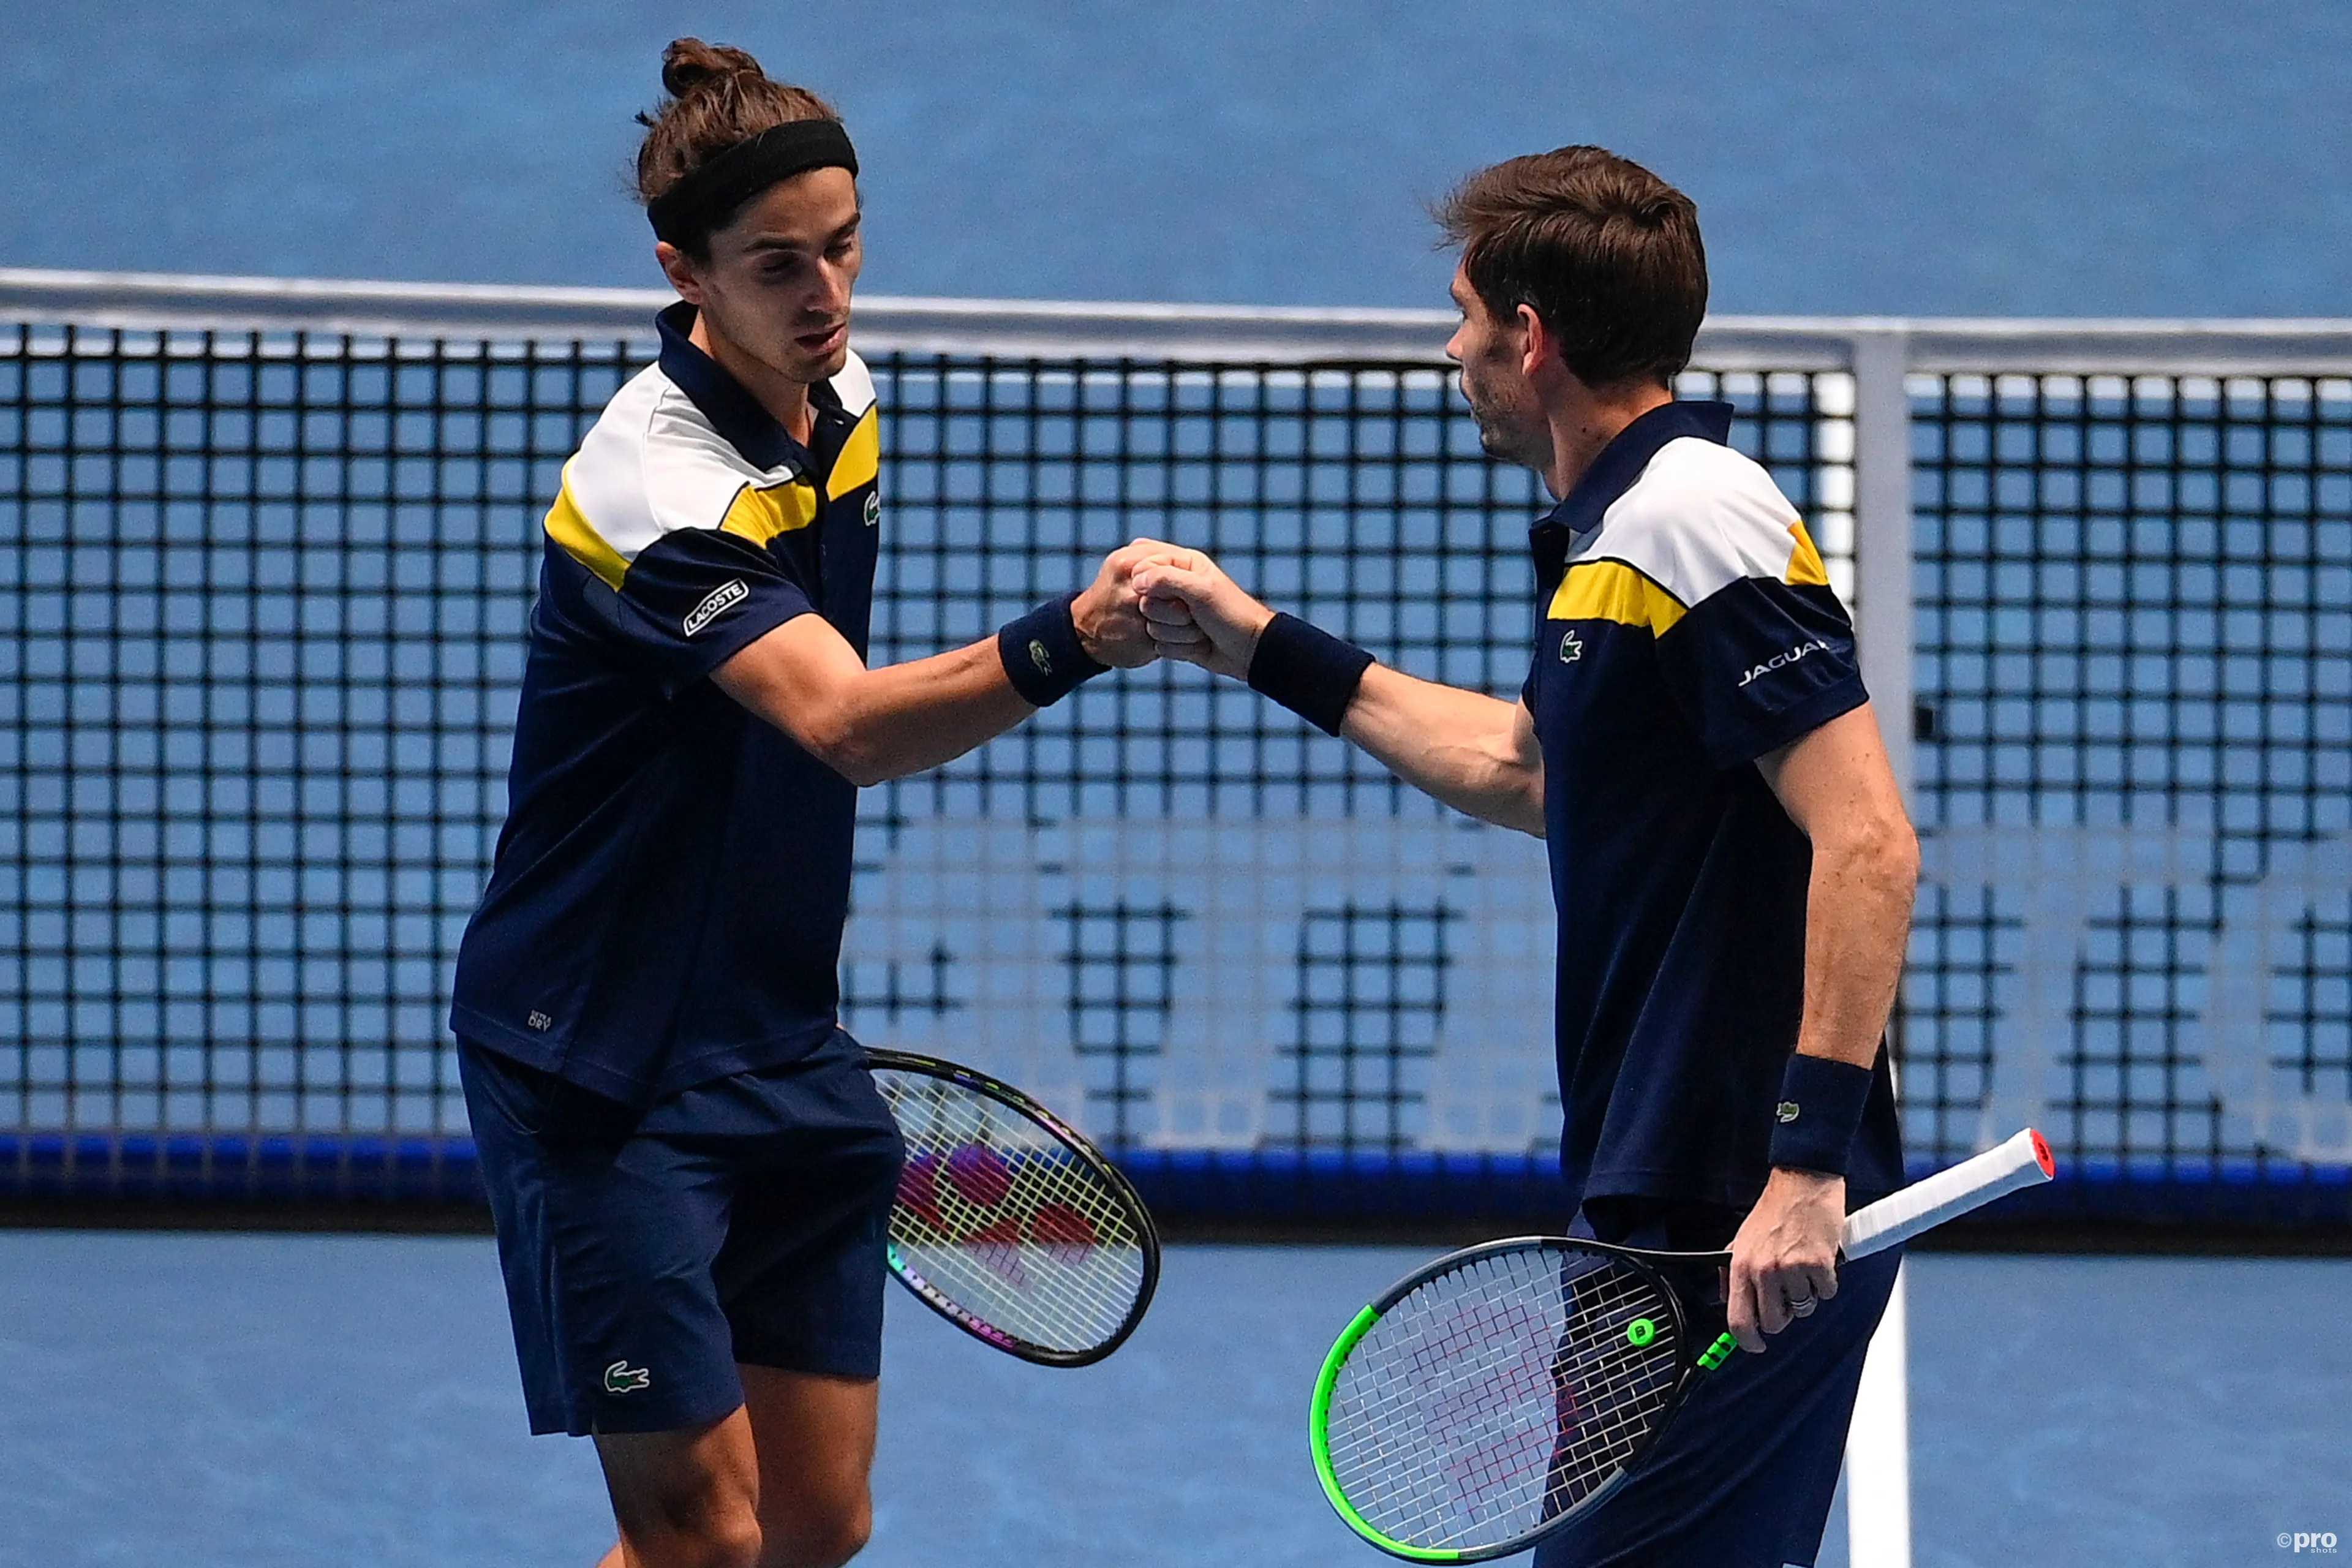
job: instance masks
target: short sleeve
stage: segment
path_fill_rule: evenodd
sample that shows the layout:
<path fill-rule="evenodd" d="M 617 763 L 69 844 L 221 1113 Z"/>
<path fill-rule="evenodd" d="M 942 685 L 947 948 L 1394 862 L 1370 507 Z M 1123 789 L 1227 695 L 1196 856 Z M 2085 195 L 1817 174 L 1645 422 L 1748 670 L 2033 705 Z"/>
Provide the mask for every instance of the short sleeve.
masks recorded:
<path fill-rule="evenodd" d="M 1832 590 L 1822 584 L 1791 584 L 1758 576 L 1734 580 L 1696 605 L 1658 637 L 1657 650 L 1664 680 L 1717 768 L 1731 768 L 1778 749 L 1866 701 L 1851 619 Z"/>
<path fill-rule="evenodd" d="M 814 608 L 810 595 L 777 555 L 733 534 L 711 529 L 682 529 L 665 534 L 640 552 L 629 566 L 610 610 L 609 629 L 618 641 L 624 659 L 669 690 L 680 689 L 701 679 L 767 632 Z"/>

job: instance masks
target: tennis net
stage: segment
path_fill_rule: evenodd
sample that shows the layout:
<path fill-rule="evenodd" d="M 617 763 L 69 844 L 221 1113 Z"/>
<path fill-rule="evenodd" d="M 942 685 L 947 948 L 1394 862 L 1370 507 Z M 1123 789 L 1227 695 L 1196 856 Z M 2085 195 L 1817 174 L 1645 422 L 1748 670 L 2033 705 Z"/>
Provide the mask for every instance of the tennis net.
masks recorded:
<path fill-rule="evenodd" d="M 15 1191 L 443 1198 L 477 1190 L 445 1023 L 450 956 L 488 872 L 543 512 L 561 464 L 613 390 L 649 355 L 645 306 L 532 296 L 492 320 L 281 321 L 206 296 L 131 326 L 103 310 L 31 308 L 0 331 L 0 749 L 7 850 L 0 858 L 0 1179 Z M 1717 324 L 1683 390 L 1732 401 L 1736 434 L 1808 516 L 1865 629 L 1906 626 L 1910 654 L 1873 679 L 1916 715 L 1911 751 L 1928 870 L 1896 1034 L 1914 1162 L 1941 1165 L 2030 1121 L 2078 1175 L 2044 1202 L 2095 1215 L 2317 1223 L 2345 1218 L 2352 1134 L 2352 384 L 2307 374 L 2195 374 L 2168 345 L 2140 373 L 1941 368 L 1919 334 L 1895 365 L 1907 511 L 1896 570 L 1867 571 L 1868 386 L 1835 323 Z M 1558 1109 L 1549 1047 L 1550 912 L 1539 845 L 1451 816 L 1248 692 L 1167 667 L 1104 679 L 958 764 L 865 793 L 844 1016 L 862 1038 L 976 1061 L 1075 1114 L 1172 1212 L 1344 1219 L 1551 1214 Z M 1531 607 L 1524 529 L 1545 503 L 1527 476 L 1484 458 L 1422 318 L 1022 317 L 1019 332 L 884 304 L 866 340 L 885 412 L 885 538 L 874 656 L 895 660 L 974 638 L 1139 533 L 1206 547 L 1242 582 L 1418 674 L 1509 696 L 1524 679 Z"/>

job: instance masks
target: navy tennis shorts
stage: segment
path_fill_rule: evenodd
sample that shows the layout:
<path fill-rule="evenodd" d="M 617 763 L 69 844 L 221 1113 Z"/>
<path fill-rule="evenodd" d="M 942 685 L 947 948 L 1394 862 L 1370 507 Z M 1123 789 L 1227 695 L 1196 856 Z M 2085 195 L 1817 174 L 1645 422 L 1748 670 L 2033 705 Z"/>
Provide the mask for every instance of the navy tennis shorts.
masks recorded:
<path fill-rule="evenodd" d="M 709 1081 L 658 1101 L 642 1116 L 478 1046 L 461 1041 L 461 1076 L 492 1210 L 532 1432 L 646 1432 L 697 1426 L 724 1417 L 743 1401 L 738 1363 L 866 1379 L 879 1374 L 886 1229 L 904 1145 L 855 1042 L 838 1029 L 813 1053 L 788 1064 Z"/>
<path fill-rule="evenodd" d="M 1814 1563 L 1837 1482 L 1867 1344 L 1890 1299 L 1901 1247 L 1840 1267 L 1838 1294 L 1768 1341 L 1763 1355 L 1738 1352 L 1702 1381 L 1650 1456 L 1614 1494 L 1536 1550 L 1535 1568 L 1777 1568 Z M 1570 1232 L 1622 1245 L 1690 1251 L 1727 1248 L 1742 1215 L 1704 1205 L 1595 1198 Z M 1695 1311 L 1707 1341 L 1723 1329 L 1718 1303 Z"/>

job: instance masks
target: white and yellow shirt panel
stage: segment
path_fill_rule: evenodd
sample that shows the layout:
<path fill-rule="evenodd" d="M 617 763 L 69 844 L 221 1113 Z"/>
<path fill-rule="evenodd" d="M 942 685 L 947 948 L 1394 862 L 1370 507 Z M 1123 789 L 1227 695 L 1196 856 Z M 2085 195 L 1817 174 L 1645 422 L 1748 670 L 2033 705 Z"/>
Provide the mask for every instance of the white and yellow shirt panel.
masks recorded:
<path fill-rule="evenodd" d="M 1792 585 L 1825 586 L 1828 581 L 1821 557 L 1797 512 L 1760 465 L 1728 447 L 1697 437 L 1683 437 L 1663 445 L 1633 484 L 1603 511 L 1601 523 L 1574 547 L 1546 611 L 1546 619 L 1597 619 L 1645 626 L 1655 636 L 1670 630 L 1692 607 L 1737 583 L 1758 578 Z"/>
<path fill-rule="evenodd" d="M 564 468 L 562 487 L 544 522 L 547 535 L 582 565 L 617 591 L 637 554 L 664 535 L 684 529 L 719 530 L 762 546 L 777 537 L 808 527 L 819 514 L 818 483 L 790 462 L 767 469 L 756 467 L 717 430 L 707 415 L 656 364 L 633 376 L 614 397 Z M 856 424 L 824 482 L 824 499 L 835 499 L 877 477 L 879 458 L 878 416 L 871 374 L 854 353 L 828 384 Z"/>

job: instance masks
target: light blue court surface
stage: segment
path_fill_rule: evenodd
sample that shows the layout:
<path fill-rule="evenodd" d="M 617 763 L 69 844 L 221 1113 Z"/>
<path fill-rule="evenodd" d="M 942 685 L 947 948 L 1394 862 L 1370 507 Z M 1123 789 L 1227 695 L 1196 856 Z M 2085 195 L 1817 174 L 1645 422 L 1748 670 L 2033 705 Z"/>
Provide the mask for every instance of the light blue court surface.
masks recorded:
<path fill-rule="evenodd" d="M 194 1568 L 368 1563 L 373 1568 L 586 1568 L 610 1537 L 587 1444 L 525 1436 L 490 1243 L 478 1239 L 0 1232 L 0 1564 Z M 2136 1568 L 2290 1562 L 2281 1532 L 2352 1534 L 2352 1261 L 1927 1257 L 1916 1260 L 1912 1280 L 1914 1486 L 1919 1568 Z M 1074 1373 L 1031 1369 L 982 1349 L 893 1291 L 873 1564 L 884 1568 L 1379 1563 L 1328 1515 L 1314 1486 L 1302 1430 L 1307 1384 L 1328 1336 L 1419 1253 L 1372 1249 L 1180 1247 L 1171 1253 L 1159 1302 L 1133 1342 L 1102 1367 Z M 1837 1524 L 1823 1564 L 1844 1563 Z"/>

